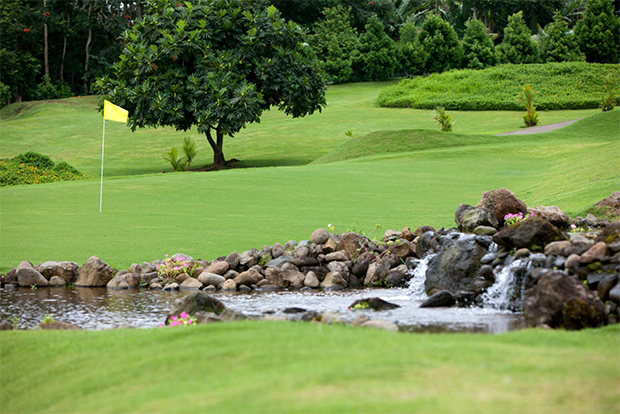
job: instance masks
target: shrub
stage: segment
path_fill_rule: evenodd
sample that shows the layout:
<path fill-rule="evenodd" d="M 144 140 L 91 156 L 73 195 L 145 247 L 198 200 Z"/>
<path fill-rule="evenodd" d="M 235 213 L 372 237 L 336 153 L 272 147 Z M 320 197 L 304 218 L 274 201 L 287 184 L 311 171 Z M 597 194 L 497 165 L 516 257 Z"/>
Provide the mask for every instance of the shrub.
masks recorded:
<path fill-rule="evenodd" d="M 603 77 L 604 86 L 606 93 L 602 100 L 602 108 L 603 112 L 610 111 L 614 109 L 616 100 L 617 100 L 617 95 L 616 82 L 612 74 Z"/>
<path fill-rule="evenodd" d="M 528 127 L 536 126 L 538 122 L 538 116 L 535 107 L 533 103 L 535 95 L 535 93 L 530 85 L 523 87 L 522 94 L 518 100 L 525 106 L 526 114 L 522 117 L 524 118 L 525 126 Z"/>
<path fill-rule="evenodd" d="M 83 179 L 85 177 L 79 171 L 65 162 L 61 162 L 55 165 L 53 163 L 49 157 L 35 153 L 30 152 L 10 159 L 0 160 L 0 186 L 8 186 L 26 184 L 34 184 Z"/>
<path fill-rule="evenodd" d="M 392 76 L 398 64 L 396 57 L 396 47 L 394 42 L 385 32 L 383 24 L 374 13 L 369 20 L 365 27 L 365 32 L 361 35 L 358 43 L 354 60 L 355 66 L 361 68 L 360 73 L 357 75 L 364 80 L 387 80 Z"/>
<path fill-rule="evenodd" d="M 474 19 L 466 22 L 466 30 L 463 39 L 463 67 L 471 69 L 483 69 L 497 64 L 497 56 L 493 42 L 484 23 L 478 20 Z"/>
<path fill-rule="evenodd" d="M 585 61 L 585 56 L 580 50 L 577 42 L 577 38 L 573 33 L 569 31 L 568 24 L 562 19 L 562 15 L 559 11 L 554 14 L 554 21 L 548 25 L 545 32 L 547 36 L 542 38 L 542 47 L 543 61 L 548 62 L 577 61 Z"/>
<path fill-rule="evenodd" d="M 179 154 L 177 148 L 173 147 L 169 152 L 164 152 L 163 158 L 169 162 L 170 162 L 174 172 L 181 171 L 185 171 L 187 164 L 187 159 Z"/>
<path fill-rule="evenodd" d="M 428 56 L 424 66 L 425 71 L 430 73 L 447 71 L 451 69 L 459 67 L 463 54 L 463 50 L 455 31 L 450 24 L 439 17 L 440 16 L 432 15 L 423 23 L 419 36 L 420 42 L 424 50 Z"/>
<path fill-rule="evenodd" d="M 400 38 L 396 45 L 400 66 L 401 72 L 407 75 L 414 75 L 421 74 L 424 68 L 424 65 L 428 57 L 419 41 L 417 34 L 417 28 L 413 22 L 406 22 L 399 30 Z"/>
<path fill-rule="evenodd" d="M 576 62 L 523 65 L 503 65 L 480 70 L 456 70 L 439 74 L 434 74 L 424 78 L 405 79 L 396 85 L 386 88 L 379 94 L 378 105 L 386 107 L 405 107 L 434 110 L 438 105 L 448 110 L 508 110 L 519 111 L 524 107 L 514 98 L 522 93 L 522 84 L 528 83 L 535 86 L 539 96 L 536 101 L 538 110 L 578 109 L 599 108 L 601 103 L 601 97 L 605 90 L 603 76 L 619 73 L 620 65 Z"/>
<path fill-rule="evenodd" d="M 586 5 L 583 17 L 575 26 L 575 31 L 581 50 L 585 54 L 587 62 L 610 63 L 616 63 L 620 62 L 620 44 L 618 40 L 620 37 L 620 18 L 614 15 L 614 8 L 612 0 L 589 0 Z"/>
<path fill-rule="evenodd" d="M 523 21 L 523 12 L 520 11 L 508 17 L 508 24 L 504 30 L 504 37 L 502 42 L 497 48 L 500 63 L 526 64 L 539 62 L 539 44 L 531 39 L 530 31 Z"/>
<path fill-rule="evenodd" d="M 25 154 L 21 154 L 13 158 L 13 161 L 42 169 L 50 169 L 54 166 L 54 162 L 50 158 L 50 157 L 33 152 L 26 152 Z"/>
<path fill-rule="evenodd" d="M 44 75 L 41 83 L 37 85 L 37 86 L 34 92 L 34 96 L 36 100 L 59 99 L 65 98 L 73 96 L 71 89 L 68 85 L 64 84 L 56 85 L 52 83 L 50 78 L 48 75 Z"/>
<path fill-rule="evenodd" d="M 10 100 L 11 96 L 10 87 L 1 82 L 0 83 L 0 108 L 1 108 L 8 104 Z"/>
<path fill-rule="evenodd" d="M 445 113 L 445 108 L 438 106 L 435 110 L 435 116 L 433 117 L 441 126 L 441 132 L 452 132 L 452 127 L 455 123 L 451 121 L 451 116 Z"/>
<path fill-rule="evenodd" d="M 191 138 L 185 136 L 183 143 L 182 148 L 185 155 L 186 163 L 186 170 L 189 169 L 192 162 L 196 157 L 198 152 L 195 142 L 193 142 Z"/>

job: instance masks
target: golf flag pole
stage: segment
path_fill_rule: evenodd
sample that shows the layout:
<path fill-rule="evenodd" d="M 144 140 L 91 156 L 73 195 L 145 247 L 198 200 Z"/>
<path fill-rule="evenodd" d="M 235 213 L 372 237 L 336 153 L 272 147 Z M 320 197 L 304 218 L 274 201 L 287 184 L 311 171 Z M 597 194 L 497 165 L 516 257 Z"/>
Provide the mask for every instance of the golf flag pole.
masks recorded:
<path fill-rule="evenodd" d="M 105 121 L 109 120 L 117 122 L 126 123 L 128 116 L 128 111 L 120 107 L 113 104 L 107 100 L 104 100 L 103 123 L 102 151 L 101 175 L 100 192 L 100 214 L 102 211 L 102 203 L 103 185 L 104 163 L 105 134 Z"/>

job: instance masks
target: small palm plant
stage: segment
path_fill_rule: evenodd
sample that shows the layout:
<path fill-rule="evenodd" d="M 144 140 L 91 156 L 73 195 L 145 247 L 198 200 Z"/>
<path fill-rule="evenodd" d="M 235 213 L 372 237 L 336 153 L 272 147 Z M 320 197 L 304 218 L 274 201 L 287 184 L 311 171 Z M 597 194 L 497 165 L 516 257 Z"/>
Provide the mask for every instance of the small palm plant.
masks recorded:
<path fill-rule="evenodd" d="M 615 106 L 616 96 L 617 93 L 615 80 L 611 74 L 603 77 L 603 82 L 606 92 L 606 96 L 603 97 L 602 102 L 602 111 L 604 112 L 613 110 Z"/>
<path fill-rule="evenodd" d="M 194 159 L 195 159 L 198 152 L 195 142 L 192 141 L 190 137 L 185 137 L 183 142 L 183 146 L 182 146 L 185 156 L 186 162 L 186 170 L 189 170 L 191 164 Z"/>
<path fill-rule="evenodd" d="M 531 87 L 528 85 L 523 87 L 522 95 L 518 100 L 524 105 L 527 113 L 523 116 L 526 127 L 530 127 L 538 125 L 538 116 L 533 102 L 535 95 L 535 93 Z"/>
<path fill-rule="evenodd" d="M 187 165 L 186 158 L 179 155 L 177 148 L 172 148 L 170 152 L 165 152 L 163 156 L 172 166 L 174 172 L 181 171 L 185 171 Z"/>
<path fill-rule="evenodd" d="M 445 113 L 445 107 L 438 106 L 435 110 L 435 116 L 433 117 L 442 127 L 441 132 L 452 132 L 452 126 L 456 123 L 451 121 L 451 116 Z"/>

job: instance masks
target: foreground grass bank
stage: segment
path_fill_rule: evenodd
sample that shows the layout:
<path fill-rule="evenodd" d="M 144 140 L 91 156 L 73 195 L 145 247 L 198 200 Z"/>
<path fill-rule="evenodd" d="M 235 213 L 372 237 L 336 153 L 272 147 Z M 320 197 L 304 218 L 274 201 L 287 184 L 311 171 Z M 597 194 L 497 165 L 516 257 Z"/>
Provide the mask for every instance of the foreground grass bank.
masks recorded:
<path fill-rule="evenodd" d="M 349 327 L 299 323 L 261 322 L 238 322 L 194 327 L 90 332 L 66 332 L 38 331 L 1 333 L 1 412 L 34 412 L 443 412 L 616 413 L 619 407 L 620 359 L 618 351 L 619 325 L 578 332 L 528 330 L 495 336 L 464 334 L 404 334 Z"/>

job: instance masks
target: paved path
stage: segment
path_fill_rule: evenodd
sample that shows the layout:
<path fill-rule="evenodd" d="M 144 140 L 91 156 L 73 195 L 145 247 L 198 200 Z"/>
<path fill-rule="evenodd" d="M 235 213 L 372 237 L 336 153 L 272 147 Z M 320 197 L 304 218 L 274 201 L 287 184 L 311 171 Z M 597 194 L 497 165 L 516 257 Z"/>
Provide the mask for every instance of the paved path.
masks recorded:
<path fill-rule="evenodd" d="M 515 131 L 497 134 L 495 135 L 526 135 L 531 134 L 544 133 L 558 129 L 562 128 L 580 120 L 584 118 L 577 119 L 556 123 L 541 126 L 525 128 Z"/>

